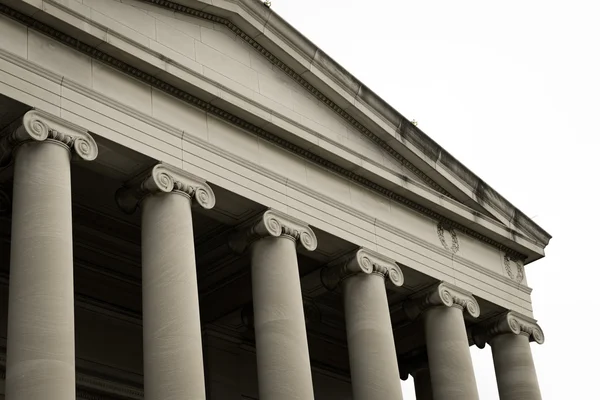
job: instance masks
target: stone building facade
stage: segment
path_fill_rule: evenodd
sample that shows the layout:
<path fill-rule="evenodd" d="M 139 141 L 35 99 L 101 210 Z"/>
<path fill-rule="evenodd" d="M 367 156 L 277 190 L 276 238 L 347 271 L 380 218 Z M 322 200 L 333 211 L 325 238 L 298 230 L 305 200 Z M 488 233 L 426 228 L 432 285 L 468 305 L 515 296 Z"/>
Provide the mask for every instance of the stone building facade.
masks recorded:
<path fill-rule="evenodd" d="M 541 399 L 529 342 L 543 343 L 544 335 L 534 318 L 525 266 L 542 257 L 551 236 L 261 2 L 249 0 L 0 0 L 0 363 L 3 372 L 0 398 L 13 400 L 130 399 L 165 400 L 402 399 L 401 380 L 412 374 L 418 399 L 479 399 L 469 347 L 491 345 L 500 399 Z"/>

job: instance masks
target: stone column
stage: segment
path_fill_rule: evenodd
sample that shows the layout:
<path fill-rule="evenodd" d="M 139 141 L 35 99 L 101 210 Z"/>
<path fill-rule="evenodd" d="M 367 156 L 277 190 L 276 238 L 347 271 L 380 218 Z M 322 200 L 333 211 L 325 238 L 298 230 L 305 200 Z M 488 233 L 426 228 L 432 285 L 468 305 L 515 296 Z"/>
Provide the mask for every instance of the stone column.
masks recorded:
<path fill-rule="evenodd" d="M 425 335 L 432 388 L 434 399 L 455 400 L 475 400 L 479 399 L 463 313 L 465 311 L 475 318 L 479 316 L 480 310 L 477 302 L 472 295 L 458 288 L 446 283 L 440 283 L 431 289 L 418 295 L 405 304 L 405 310 L 410 317 L 415 318 L 422 314 L 425 331 Z"/>
<path fill-rule="evenodd" d="M 544 341 L 544 336 L 541 329 L 534 320 L 514 312 L 508 312 L 485 322 L 474 330 L 474 339 L 478 347 L 483 348 L 487 342 L 491 345 L 495 368 L 500 400 L 542 400 L 529 342 L 534 340 L 541 345 Z"/>
<path fill-rule="evenodd" d="M 302 296 L 300 284 L 296 247 L 299 242 L 308 251 L 316 250 L 317 242 L 315 234 L 307 225 L 275 210 L 268 210 L 250 226 L 241 230 L 231 238 L 231 247 L 239 253 L 249 246 L 251 262 L 255 336 L 257 357 L 259 396 L 261 400 L 310 400 L 314 398 Z"/>
<path fill-rule="evenodd" d="M 19 123 L 10 127 L 0 144 L 1 164 L 10 162 L 12 149 L 14 158 L 14 177 L 8 323 L 6 379 L 6 400 L 75 400 L 75 358 L 73 260 L 70 163 L 72 154 L 84 160 L 95 160 L 98 151 L 95 141 L 85 130 L 42 111 L 33 110 L 26 113 Z"/>
<path fill-rule="evenodd" d="M 131 212 L 140 204 L 142 211 L 142 275 L 143 309 L 144 377 L 145 400 L 201 400 L 206 398 L 196 268 L 191 206 L 193 202 L 208 210 L 215 205 L 215 197 L 211 188 L 204 182 L 185 172 L 164 164 L 157 164 L 149 175 L 145 174 L 117 192 L 117 202 L 125 212 Z"/>
<path fill-rule="evenodd" d="M 422 350 L 417 350 L 408 358 L 404 358 L 401 363 L 402 368 L 401 373 L 401 379 L 404 380 L 408 379 L 409 373 L 413 377 L 416 399 L 419 400 L 434 400 L 432 389 L 429 367 L 426 352 Z"/>
<path fill-rule="evenodd" d="M 375 400 L 402 399 L 400 377 L 386 291 L 386 283 L 392 288 L 399 288 L 403 282 L 403 276 L 400 269 L 394 261 L 366 249 L 360 249 L 351 258 L 342 260 L 324 269 L 322 273 L 323 285 L 332 290 L 339 285 L 343 291 L 347 337 L 349 352 L 353 394 L 354 400 Z"/>

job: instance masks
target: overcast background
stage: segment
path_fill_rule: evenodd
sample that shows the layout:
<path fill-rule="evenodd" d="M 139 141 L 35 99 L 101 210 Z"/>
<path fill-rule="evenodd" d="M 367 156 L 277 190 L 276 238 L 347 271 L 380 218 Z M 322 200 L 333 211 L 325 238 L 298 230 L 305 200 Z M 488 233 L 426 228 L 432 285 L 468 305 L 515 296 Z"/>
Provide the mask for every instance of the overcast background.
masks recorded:
<path fill-rule="evenodd" d="M 456 1 L 272 0 L 272 9 L 280 15 L 410 120 L 415 119 L 422 130 L 553 235 L 545 258 L 526 267 L 528 282 L 533 288 L 534 313 L 546 335 L 545 345 L 531 344 L 544 400 L 600 399 L 597 383 L 600 379 L 598 329 L 599 232 L 598 193 L 598 144 L 600 108 L 600 1 Z M 498 399 L 491 350 L 472 347 L 472 353 L 481 400 Z M 404 400 L 414 400 L 413 382 L 403 382 Z"/>

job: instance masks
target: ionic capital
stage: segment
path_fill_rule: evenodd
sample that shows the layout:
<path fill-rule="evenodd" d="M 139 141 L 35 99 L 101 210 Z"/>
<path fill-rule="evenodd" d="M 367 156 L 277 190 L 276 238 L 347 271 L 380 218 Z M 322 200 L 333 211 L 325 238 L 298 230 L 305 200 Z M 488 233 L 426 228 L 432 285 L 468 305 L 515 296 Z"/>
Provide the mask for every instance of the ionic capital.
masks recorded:
<path fill-rule="evenodd" d="M 317 246 L 317 239 L 315 234 L 311 228 L 305 223 L 278 211 L 271 209 L 265 212 L 258 218 L 243 226 L 235 233 L 230 237 L 229 244 L 234 251 L 241 254 L 254 242 L 265 237 L 286 237 L 300 244 L 308 251 L 314 251 Z"/>
<path fill-rule="evenodd" d="M 485 321 L 480 324 L 473 329 L 473 339 L 476 345 L 480 348 L 484 348 L 486 343 L 490 343 L 493 338 L 499 335 L 508 334 L 522 335 L 527 336 L 530 342 L 534 341 L 540 344 L 544 343 L 545 338 L 542 330 L 535 320 L 531 319 L 513 311 L 509 311 Z"/>
<path fill-rule="evenodd" d="M 391 259 L 365 248 L 362 248 L 351 255 L 335 261 L 328 266 L 322 269 L 321 278 L 323 286 L 329 290 L 335 290 L 343 280 L 351 276 L 362 273 L 369 274 L 377 274 L 382 276 L 385 280 L 387 286 L 392 289 L 400 287 L 404 282 L 404 278 L 401 270 L 394 260 Z"/>
<path fill-rule="evenodd" d="M 469 293 L 446 282 L 442 282 L 421 293 L 420 293 L 404 304 L 404 308 L 406 313 L 411 319 L 415 319 L 424 311 L 432 307 L 440 306 L 455 307 L 459 308 L 469 313 L 472 317 L 477 318 L 480 314 L 480 308 L 475 298 Z"/>
<path fill-rule="evenodd" d="M 12 157 L 12 151 L 22 143 L 30 141 L 42 142 L 48 140 L 58 142 L 70 149 L 81 159 L 88 161 L 94 160 L 98 154 L 98 148 L 96 142 L 86 130 L 80 127 L 53 115 L 39 110 L 31 110 L 24 114 L 23 118 L 17 121 L 4 130 L 0 139 L 0 165 L 8 165 Z"/>
<path fill-rule="evenodd" d="M 149 195 L 157 193 L 179 193 L 194 199 L 196 203 L 205 209 L 210 209 L 214 207 L 216 201 L 214 193 L 210 186 L 204 181 L 187 172 L 163 163 L 159 163 L 150 170 L 138 176 L 117 191 L 115 198 L 118 205 L 123 211 L 129 214 L 133 213 L 144 198 Z"/>

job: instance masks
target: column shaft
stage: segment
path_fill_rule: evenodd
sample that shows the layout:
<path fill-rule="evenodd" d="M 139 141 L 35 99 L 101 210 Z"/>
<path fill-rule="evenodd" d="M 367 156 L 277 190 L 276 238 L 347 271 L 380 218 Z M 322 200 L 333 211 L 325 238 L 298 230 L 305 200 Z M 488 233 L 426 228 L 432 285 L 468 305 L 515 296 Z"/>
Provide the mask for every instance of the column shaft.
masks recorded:
<path fill-rule="evenodd" d="M 462 308 L 455 306 L 438 306 L 427 309 L 424 313 L 424 318 L 427 350 L 433 394 L 436 400 L 479 400 L 472 361 L 469 350 L 469 345 L 464 321 Z"/>
<path fill-rule="evenodd" d="M 528 335 L 517 334 L 511 333 L 502 334 L 495 337 L 491 340 L 491 344 L 498 388 L 500 396 L 500 400 L 542 400 L 530 347 Z"/>
<path fill-rule="evenodd" d="M 292 238 L 286 236 L 276 237 L 269 236 L 252 243 L 251 248 L 252 280 L 254 311 L 254 324 L 256 343 L 259 390 L 260 400 L 310 400 L 314 399 L 306 330 L 295 242 Z"/>
<path fill-rule="evenodd" d="M 421 368 L 413 374 L 414 383 L 416 398 L 418 400 L 434 400 L 432 388 L 430 373 L 428 368 Z"/>
<path fill-rule="evenodd" d="M 370 274 L 360 273 L 346 278 L 343 282 L 343 288 L 346 324 L 354 400 L 387 400 L 391 399 L 402 400 L 402 395 L 399 372 L 384 279 L 382 275 L 374 273 Z"/>
<path fill-rule="evenodd" d="M 205 399 L 204 373 L 197 282 L 193 230 L 190 198 L 185 194 L 177 191 L 170 193 L 151 194 L 142 201 L 142 275 L 143 309 L 144 376 L 145 400 L 198 400 Z"/>
<path fill-rule="evenodd" d="M 6 385 L 6 400 L 75 400 L 74 301 L 70 158 L 70 150 L 60 142 L 50 140 L 42 142 L 27 142 L 17 148 L 15 157 L 10 272 Z"/>

